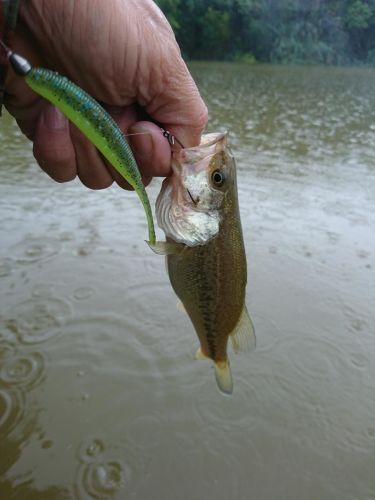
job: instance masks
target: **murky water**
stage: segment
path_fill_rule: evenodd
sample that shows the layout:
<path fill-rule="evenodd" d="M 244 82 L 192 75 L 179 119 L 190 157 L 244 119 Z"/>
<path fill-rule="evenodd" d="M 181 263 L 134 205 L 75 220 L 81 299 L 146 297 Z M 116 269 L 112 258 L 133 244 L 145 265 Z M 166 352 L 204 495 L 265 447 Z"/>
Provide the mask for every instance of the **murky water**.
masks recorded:
<path fill-rule="evenodd" d="M 235 388 L 233 397 L 223 397 L 217 389 L 210 364 L 192 359 L 198 342 L 188 318 L 177 309 L 162 258 L 152 254 L 143 241 L 147 236 L 146 222 L 136 195 L 113 188 L 96 193 L 75 182 L 62 186 L 51 181 L 35 166 L 29 146 L 8 116 L 0 121 L 1 170 L 0 175 L 0 499 L 147 499 L 366 500 L 375 499 L 375 109 L 375 71 L 358 69 L 291 68 L 198 64 L 191 67 L 210 109 L 210 130 L 229 129 L 239 171 L 239 193 L 249 268 L 248 303 L 257 332 L 257 351 L 231 356 Z M 153 201 L 161 182 L 155 181 L 149 190 Z"/>

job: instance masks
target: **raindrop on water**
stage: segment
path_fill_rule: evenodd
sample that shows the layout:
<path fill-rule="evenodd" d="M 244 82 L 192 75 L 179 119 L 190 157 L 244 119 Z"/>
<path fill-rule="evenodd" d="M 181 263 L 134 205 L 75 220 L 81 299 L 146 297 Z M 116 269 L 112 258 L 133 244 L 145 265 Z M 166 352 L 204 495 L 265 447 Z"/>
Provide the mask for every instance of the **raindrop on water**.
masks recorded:
<path fill-rule="evenodd" d="M 26 356 L 16 356 L 5 361 L 0 370 L 0 380 L 7 386 L 19 385 L 29 388 L 36 386 L 41 381 L 44 370 L 44 357 L 39 353 L 32 353 Z"/>
<path fill-rule="evenodd" d="M 94 289 L 91 287 L 80 287 L 75 290 L 73 296 L 78 300 L 85 300 L 91 297 L 94 293 Z"/>
<path fill-rule="evenodd" d="M 52 447 L 53 445 L 53 441 L 51 440 L 46 440 L 44 441 L 43 441 L 41 445 L 42 449 L 48 449 Z"/>
<path fill-rule="evenodd" d="M 12 273 L 12 269 L 13 270 L 9 259 L 1 259 L 0 262 L 0 278 L 6 277 L 10 275 Z"/>
<path fill-rule="evenodd" d="M 33 289 L 32 294 L 34 297 L 41 298 L 48 298 L 52 296 L 54 291 L 54 286 L 51 284 L 39 284 L 41 285 L 36 285 Z"/>
<path fill-rule="evenodd" d="M 21 342 L 26 343 L 37 343 L 42 342 L 59 333 L 60 329 L 71 315 L 71 308 L 68 302 L 57 298 L 36 298 L 19 303 L 7 312 L 5 322 L 8 328 L 19 337 Z"/>
<path fill-rule="evenodd" d="M 43 236 L 39 238 L 35 237 L 27 237 L 22 241 L 15 245 L 10 250 L 10 254 L 14 260 L 22 263 L 35 262 L 49 258 L 57 254 L 60 250 L 61 245 L 59 241 L 52 238 L 48 239 Z"/>
<path fill-rule="evenodd" d="M 104 452 L 105 448 L 104 443 L 100 439 L 96 438 L 90 438 L 84 441 L 81 445 L 78 452 L 78 456 L 79 460 L 86 463 L 91 461 L 99 456 Z"/>
<path fill-rule="evenodd" d="M 353 353 L 351 357 L 351 360 L 352 364 L 358 368 L 365 368 L 368 361 L 365 355 L 364 355 L 360 353 Z"/>
<path fill-rule="evenodd" d="M 94 464 L 90 464 L 84 467 L 82 474 L 82 485 L 85 492 L 92 497 L 103 499 L 112 497 L 118 490 L 124 486 L 124 481 L 122 467 L 118 462 L 113 461 L 111 462 Z"/>
<path fill-rule="evenodd" d="M 18 424 L 22 420 L 25 408 L 24 394 L 19 390 L 14 388 L 11 390 L 0 389 L 0 437 L 6 437 Z"/>
<path fill-rule="evenodd" d="M 15 351 L 15 347 L 12 345 L 4 342 L 0 342 L 0 359 L 3 359 L 8 358 L 14 355 Z M 1 334 L 0 337 L 1 339 Z"/>

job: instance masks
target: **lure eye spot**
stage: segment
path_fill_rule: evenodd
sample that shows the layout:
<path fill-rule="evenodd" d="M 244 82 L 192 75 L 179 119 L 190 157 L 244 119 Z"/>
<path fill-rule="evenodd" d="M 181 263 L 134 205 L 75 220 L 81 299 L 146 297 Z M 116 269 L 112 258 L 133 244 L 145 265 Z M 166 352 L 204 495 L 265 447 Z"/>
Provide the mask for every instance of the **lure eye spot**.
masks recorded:
<path fill-rule="evenodd" d="M 213 183 L 216 187 L 220 187 L 224 184 L 225 180 L 225 176 L 223 172 L 219 170 L 216 170 L 212 173 L 211 178 Z"/>

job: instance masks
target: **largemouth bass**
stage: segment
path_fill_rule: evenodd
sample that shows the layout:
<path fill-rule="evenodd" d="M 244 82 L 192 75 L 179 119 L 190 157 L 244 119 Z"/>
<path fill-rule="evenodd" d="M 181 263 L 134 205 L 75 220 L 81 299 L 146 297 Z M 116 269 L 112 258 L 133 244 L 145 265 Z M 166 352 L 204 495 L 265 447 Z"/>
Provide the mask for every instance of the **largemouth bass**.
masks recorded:
<path fill-rule="evenodd" d="M 167 255 L 167 267 L 172 287 L 182 303 L 194 326 L 200 342 L 196 358 L 210 358 L 214 362 L 216 378 L 219 388 L 225 393 L 231 393 L 234 387 L 227 352 L 228 338 L 232 339 L 235 352 L 246 345 L 250 346 L 255 344 L 254 330 L 245 303 L 245 293 L 247 278 L 247 266 L 239 211 L 235 163 L 227 142 L 227 133 L 204 135 L 200 146 L 173 152 L 173 175 L 165 180 L 156 203 L 156 213 L 158 224 L 165 233 L 167 241 L 153 250 Z"/>

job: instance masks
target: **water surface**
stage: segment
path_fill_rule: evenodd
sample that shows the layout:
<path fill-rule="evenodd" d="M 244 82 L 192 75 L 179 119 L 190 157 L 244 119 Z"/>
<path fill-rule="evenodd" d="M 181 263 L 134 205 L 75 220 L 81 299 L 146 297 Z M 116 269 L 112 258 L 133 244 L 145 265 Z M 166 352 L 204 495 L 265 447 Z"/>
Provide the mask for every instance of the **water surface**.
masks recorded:
<path fill-rule="evenodd" d="M 375 71 L 367 69 L 303 68 L 198 63 L 190 66 L 210 110 L 210 131 L 228 129 L 237 161 L 240 203 L 249 270 L 247 304 L 257 331 L 257 351 L 237 355 L 231 354 L 235 391 L 232 397 L 223 397 L 217 389 L 210 364 L 192 359 L 198 343 L 188 318 L 176 308 L 176 299 L 170 287 L 162 257 L 155 256 L 142 241 L 147 237 L 146 221 L 137 196 L 114 187 L 100 192 L 89 191 L 77 181 L 63 185 L 54 183 L 36 166 L 28 144 L 8 115 L 0 123 L 0 499 L 153 499 L 360 500 L 375 499 L 375 345 L 374 322 L 375 284 Z M 148 189 L 153 201 L 161 187 L 158 179 Z"/>

